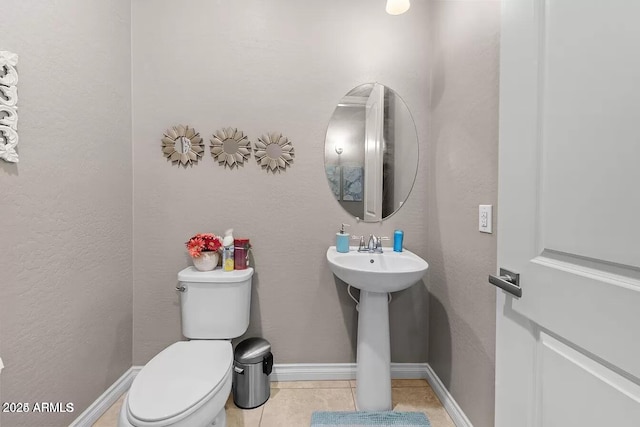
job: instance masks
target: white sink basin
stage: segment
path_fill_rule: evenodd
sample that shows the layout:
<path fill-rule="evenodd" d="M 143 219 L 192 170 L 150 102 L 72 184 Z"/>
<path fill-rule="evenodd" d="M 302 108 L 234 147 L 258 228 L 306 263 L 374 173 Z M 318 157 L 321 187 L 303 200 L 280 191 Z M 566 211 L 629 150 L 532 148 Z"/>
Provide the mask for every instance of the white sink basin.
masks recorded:
<path fill-rule="evenodd" d="M 336 276 L 351 286 L 367 291 L 385 293 L 399 291 L 407 288 L 419 281 L 428 269 L 428 264 L 424 259 L 409 251 L 395 252 L 390 248 L 381 253 L 375 253 L 357 252 L 357 247 L 351 247 L 348 253 L 338 253 L 333 245 L 327 250 L 327 258 L 331 270 Z"/>
<path fill-rule="evenodd" d="M 356 247 L 352 247 L 348 253 L 337 253 L 335 246 L 330 246 L 326 255 L 331 271 L 344 282 L 361 290 L 358 306 L 357 365 L 356 380 L 356 411 L 387 411 L 392 410 L 390 366 L 390 340 L 388 298 L 388 292 L 399 291 L 408 288 L 420 280 L 428 268 L 427 262 L 410 251 L 396 252 L 389 249 L 382 253 L 358 253 Z"/>

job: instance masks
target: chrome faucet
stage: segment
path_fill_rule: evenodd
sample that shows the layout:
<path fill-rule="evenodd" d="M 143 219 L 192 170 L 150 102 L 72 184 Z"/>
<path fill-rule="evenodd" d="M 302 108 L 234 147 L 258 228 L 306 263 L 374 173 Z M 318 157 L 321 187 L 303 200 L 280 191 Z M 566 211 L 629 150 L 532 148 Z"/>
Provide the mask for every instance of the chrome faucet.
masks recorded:
<path fill-rule="evenodd" d="M 352 236 L 353 239 L 359 239 L 359 243 L 358 252 L 368 252 L 368 249 L 366 245 L 365 246 L 365 241 L 364 236 Z"/>
<path fill-rule="evenodd" d="M 364 236 L 360 236 L 360 242 L 358 252 L 377 253 L 383 253 L 382 246 L 382 240 L 389 240 L 385 237 L 380 237 L 370 234 L 369 239 L 367 244 L 365 246 L 365 241 Z"/>
<path fill-rule="evenodd" d="M 365 245 L 365 241 L 364 236 L 361 236 L 351 235 L 351 239 L 354 240 L 359 240 L 359 243 L 358 252 L 367 252 L 368 250 L 366 246 Z"/>
<path fill-rule="evenodd" d="M 375 252 L 376 252 L 379 246 L 379 238 L 372 234 L 371 233 L 368 241 L 367 248 L 370 253 Z M 381 249 L 380 247 L 380 251 L 381 253 Z"/>

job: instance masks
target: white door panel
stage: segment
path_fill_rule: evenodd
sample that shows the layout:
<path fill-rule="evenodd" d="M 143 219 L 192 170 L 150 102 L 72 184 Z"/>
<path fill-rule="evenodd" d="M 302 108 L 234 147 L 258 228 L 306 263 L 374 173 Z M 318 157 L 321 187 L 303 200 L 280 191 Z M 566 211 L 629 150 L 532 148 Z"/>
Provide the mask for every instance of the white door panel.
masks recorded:
<path fill-rule="evenodd" d="M 513 301 L 513 310 L 559 336 L 569 339 L 571 343 L 615 365 L 620 369 L 640 378 L 640 288 L 630 279 L 596 270 L 590 271 L 586 268 L 550 257 L 542 256 L 533 259 L 527 268 L 522 270 L 523 290 L 523 298 Z"/>
<path fill-rule="evenodd" d="M 543 178 L 541 199 L 544 248 L 640 268 L 640 222 L 632 216 L 640 212 L 640 199 L 629 185 L 632 181 L 640 184 L 639 154 L 640 140 L 638 106 L 640 102 L 640 27 L 638 23 L 640 8 L 635 2 L 591 0 L 583 1 L 552 0 L 543 3 L 544 15 L 540 17 L 542 44 L 539 55 L 540 72 L 539 88 L 542 106 L 540 118 Z"/>
<path fill-rule="evenodd" d="M 520 273 L 521 300 L 499 291 L 497 299 L 496 398 L 496 426 L 640 426 L 640 189 L 640 53 L 640 2 L 621 0 L 503 0 L 500 90 L 500 157 L 498 245 L 498 266 Z"/>
<path fill-rule="evenodd" d="M 542 332 L 540 342 L 540 366 L 538 370 L 541 374 L 540 389 L 541 410 L 537 415 L 545 427 L 588 426 L 593 425 L 623 427 L 637 427 L 637 422 L 640 418 L 640 386 L 548 335 Z M 611 423 L 612 413 L 624 414 L 615 425 Z"/>

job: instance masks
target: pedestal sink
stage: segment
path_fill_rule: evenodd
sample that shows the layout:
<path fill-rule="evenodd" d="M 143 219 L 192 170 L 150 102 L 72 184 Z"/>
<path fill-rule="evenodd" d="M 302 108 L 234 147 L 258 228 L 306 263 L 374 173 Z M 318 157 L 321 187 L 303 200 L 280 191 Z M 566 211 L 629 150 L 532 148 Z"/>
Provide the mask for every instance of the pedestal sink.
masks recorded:
<path fill-rule="evenodd" d="M 331 270 L 339 278 L 348 284 L 360 290 L 357 346 L 356 401 L 357 411 L 380 411 L 391 410 L 390 345 L 388 303 L 388 292 L 400 291 L 411 286 L 421 279 L 428 267 L 428 262 L 408 250 L 401 252 L 393 252 L 390 248 L 381 253 L 358 252 L 356 247 L 351 247 L 348 253 L 337 253 L 335 246 L 330 246 L 326 255 Z"/>

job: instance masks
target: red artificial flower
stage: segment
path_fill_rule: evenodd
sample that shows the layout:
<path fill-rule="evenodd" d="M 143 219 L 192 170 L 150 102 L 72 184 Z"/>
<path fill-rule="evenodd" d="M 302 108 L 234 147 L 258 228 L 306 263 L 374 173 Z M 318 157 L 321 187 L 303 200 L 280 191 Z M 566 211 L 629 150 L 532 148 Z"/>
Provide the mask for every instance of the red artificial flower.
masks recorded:
<path fill-rule="evenodd" d="M 190 255 L 195 258 L 199 257 L 203 251 L 217 251 L 221 248 L 222 244 L 221 238 L 212 233 L 199 233 L 194 236 L 187 242 L 186 241 L 186 246 Z"/>

